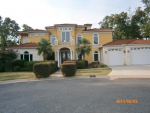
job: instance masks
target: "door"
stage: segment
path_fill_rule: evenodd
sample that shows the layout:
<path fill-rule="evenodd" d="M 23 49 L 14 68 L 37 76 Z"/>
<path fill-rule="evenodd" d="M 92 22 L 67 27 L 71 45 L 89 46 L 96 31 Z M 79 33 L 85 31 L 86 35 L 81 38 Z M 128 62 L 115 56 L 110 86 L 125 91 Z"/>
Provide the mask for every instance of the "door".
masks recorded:
<path fill-rule="evenodd" d="M 69 51 L 67 52 L 61 52 L 61 63 L 62 63 L 67 60 L 70 60 L 70 52 Z"/>
<path fill-rule="evenodd" d="M 122 49 L 112 49 L 108 50 L 108 65 L 123 65 L 123 53 Z"/>
<path fill-rule="evenodd" d="M 130 64 L 133 65 L 148 64 L 150 64 L 150 47 L 139 47 L 135 48 L 131 48 L 130 51 Z"/>

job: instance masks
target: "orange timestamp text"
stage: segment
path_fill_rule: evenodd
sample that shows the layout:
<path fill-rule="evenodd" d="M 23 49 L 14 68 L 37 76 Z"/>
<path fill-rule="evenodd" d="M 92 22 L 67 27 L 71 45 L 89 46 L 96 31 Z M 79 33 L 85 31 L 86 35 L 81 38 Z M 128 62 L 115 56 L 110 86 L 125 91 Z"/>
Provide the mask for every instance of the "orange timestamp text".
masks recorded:
<path fill-rule="evenodd" d="M 115 101 L 117 102 L 115 103 L 119 104 L 124 103 L 122 104 L 126 103 L 133 104 L 133 103 L 137 104 L 138 102 L 138 100 L 136 99 L 131 100 L 127 99 L 120 99 Z"/>

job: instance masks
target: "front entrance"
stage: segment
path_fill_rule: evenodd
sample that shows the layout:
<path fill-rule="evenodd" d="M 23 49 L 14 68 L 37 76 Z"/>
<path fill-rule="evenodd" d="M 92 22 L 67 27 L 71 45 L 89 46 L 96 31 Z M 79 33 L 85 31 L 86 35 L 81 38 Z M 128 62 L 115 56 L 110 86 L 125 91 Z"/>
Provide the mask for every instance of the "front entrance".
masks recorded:
<path fill-rule="evenodd" d="M 70 51 L 64 51 L 66 52 L 61 52 L 61 63 L 62 63 L 67 60 L 70 60 Z"/>

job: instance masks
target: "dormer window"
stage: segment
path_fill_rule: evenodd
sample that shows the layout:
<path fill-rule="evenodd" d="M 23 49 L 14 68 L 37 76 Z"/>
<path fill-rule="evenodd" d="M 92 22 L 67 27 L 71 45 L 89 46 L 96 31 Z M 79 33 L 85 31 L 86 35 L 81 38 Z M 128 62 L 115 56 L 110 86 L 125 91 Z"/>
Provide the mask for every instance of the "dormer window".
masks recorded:
<path fill-rule="evenodd" d="M 37 33 L 35 33 L 35 36 L 39 36 L 39 34 Z"/>

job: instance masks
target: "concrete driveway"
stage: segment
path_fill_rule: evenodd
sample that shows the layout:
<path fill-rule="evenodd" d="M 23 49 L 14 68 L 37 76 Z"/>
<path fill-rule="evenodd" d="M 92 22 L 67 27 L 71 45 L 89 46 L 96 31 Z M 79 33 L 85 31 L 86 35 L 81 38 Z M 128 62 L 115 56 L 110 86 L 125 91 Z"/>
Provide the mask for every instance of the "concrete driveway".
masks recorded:
<path fill-rule="evenodd" d="M 128 77 L 126 78 L 150 78 L 150 65 L 133 65 L 129 66 L 113 66 L 109 67 L 112 68 L 112 72 L 107 76 L 113 77 L 124 78 Z"/>

